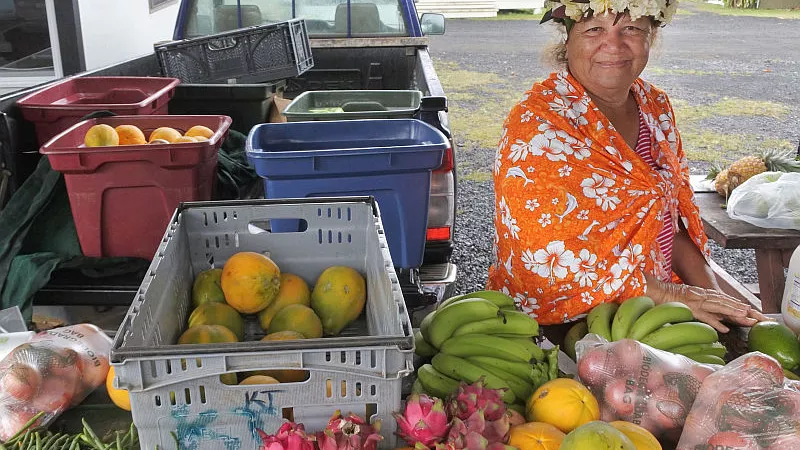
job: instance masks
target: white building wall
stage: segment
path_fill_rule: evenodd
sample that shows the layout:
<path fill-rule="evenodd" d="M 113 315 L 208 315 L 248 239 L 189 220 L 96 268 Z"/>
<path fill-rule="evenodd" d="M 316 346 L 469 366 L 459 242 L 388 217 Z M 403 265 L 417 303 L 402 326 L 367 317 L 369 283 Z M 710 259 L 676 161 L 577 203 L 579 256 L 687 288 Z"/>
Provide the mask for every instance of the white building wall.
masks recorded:
<path fill-rule="evenodd" d="M 171 39 L 173 32 L 179 6 L 179 1 L 174 1 L 151 12 L 148 0 L 78 0 L 86 69 L 90 70 L 154 52 L 153 43 Z"/>

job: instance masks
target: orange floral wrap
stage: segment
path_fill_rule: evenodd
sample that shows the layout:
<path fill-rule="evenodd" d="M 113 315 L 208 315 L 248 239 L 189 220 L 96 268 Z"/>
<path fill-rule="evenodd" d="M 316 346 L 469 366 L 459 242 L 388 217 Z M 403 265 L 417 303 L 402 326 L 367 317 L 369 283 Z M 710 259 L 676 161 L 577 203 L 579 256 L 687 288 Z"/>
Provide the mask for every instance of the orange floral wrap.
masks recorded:
<path fill-rule="evenodd" d="M 668 210 L 677 231 L 679 219 L 702 253 L 708 257 L 707 242 L 689 181 L 689 172 L 670 102 L 663 92 L 639 79 L 631 89 L 650 129 L 653 157 L 660 169 L 654 170 L 630 148 L 592 101 L 582 86 L 566 71 L 561 71 L 534 85 L 513 108 L 506 119 L 493 170 L 495 190 L 495 262 L 489 270 L 488 288 L 503 291 L 514 297 L 523 310 L 543 324 L 556 324 L 578 319 L 599 303 L 618 301 L 644 294 L 646 272 L 668 281 L 672 273 L 656 240 L 664 224 L 664 215 Z"/>

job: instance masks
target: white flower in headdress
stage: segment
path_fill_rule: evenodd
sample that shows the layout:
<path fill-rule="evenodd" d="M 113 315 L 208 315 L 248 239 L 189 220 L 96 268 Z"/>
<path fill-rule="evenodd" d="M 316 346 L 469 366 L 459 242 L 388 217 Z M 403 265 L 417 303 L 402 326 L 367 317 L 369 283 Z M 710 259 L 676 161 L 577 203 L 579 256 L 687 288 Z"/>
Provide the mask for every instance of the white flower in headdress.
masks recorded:
<path fill-rule="evenodd" d="M 568 0 L 564 0 L 563 4 L 565 5 L 565 15 L 573 20 L 578 21 L 584 16 L 589 7 L 589 3 L 579 3 Z"/>
<path fill-rule="evenodd" d="M 608 13 L 612 8 L 612 0 L 590 0 L 589 5 L 590 8 L 594 13 L 596 15 L 603 13 Z"/>
<path fill-rule="evenodd" d="M 661 11 L 663 18 L 661 21 L 662 23 L 666 24 L 670 23 L 677 10 L 678 4 L 677 0 L 673 0 L 666 8 L 662 8 Z"/>

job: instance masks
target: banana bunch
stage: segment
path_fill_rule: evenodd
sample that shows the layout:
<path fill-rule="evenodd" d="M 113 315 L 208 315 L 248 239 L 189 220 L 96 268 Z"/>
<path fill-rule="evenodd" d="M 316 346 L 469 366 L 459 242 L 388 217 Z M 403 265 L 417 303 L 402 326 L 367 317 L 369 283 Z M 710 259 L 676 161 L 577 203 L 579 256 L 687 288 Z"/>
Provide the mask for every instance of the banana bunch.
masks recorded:
<path fill-rule="evenodd" d="M 557 376 L 557 351 L 544 352 L 532 339 L 539 334 L 539 326 L 535 319 L 517 310 L 512 297 L 497 291 L 479 291 L 446 299 L 432 312 L 424 318 L 415 334 L 415 350 L 418 355 L 431 359 L 429 364 L 425 364 L 418 369 L 415 389 L 443 398 L 456 390 L 460 381 L 473 383 L 482 377 L 488 388 L 505 389 L 503 400 L 509 404 L 524 403 L 538 386 Z"/>
<path fill-rule="evenodd" d="M 605 303 L 597 306 L 587 315 L 586 325 L 576 324 L 568 333 L 568 337 L 574 338 L 581 333 L 596 333 L 611 342 L 626 338 L 636 340 L 655 348 L 686 356 L 698 362 L 725 365 L 723 358 L 727 351 L 723 344 L 718 341 L 718 334 L 714 328 L 704 323 L 696 321 L 690 308 L 683 303 L 669 302 L 657 305 L 649 297 L 641 296 L 628 299 L 620 305 L 613 303 Z"/>

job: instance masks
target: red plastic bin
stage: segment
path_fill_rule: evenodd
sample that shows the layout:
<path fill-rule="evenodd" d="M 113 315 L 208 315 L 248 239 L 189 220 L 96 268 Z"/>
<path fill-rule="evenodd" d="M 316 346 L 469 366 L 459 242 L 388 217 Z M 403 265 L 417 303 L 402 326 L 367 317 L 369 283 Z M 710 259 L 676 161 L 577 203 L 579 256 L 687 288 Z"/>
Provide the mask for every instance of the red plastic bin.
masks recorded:
<path fill-rule="evenodd" d="M 38 142 L 41 145 L 79 121 L 83 117 L 92 112 L 100 110 L 107 110 L 120 115 L 168 115 L 168 103 L 180 81 L 176 78 L 154 77 L 121 77 L 79 77 L 69 78 L 41 89 L 18 100 L 17 105 L 21 110 L 23 117 L 35 125 Z"/>
<path fill-rule="evenodd" d="M 63 173 L 66 184 L 73 216 L 82 250 L 86 256 L 101 257 L 125 256 L 152 259 L 174 211 L 180 202 L 189 201 L 211 200 L 214 183 L 216 178 L 217 152 L 229 130 L 231 118 L 227 116 L 193 115 L 119 116 L 85 120 L 69 128 L 42 146 L 39 151 L 48 157 L 53 169 Z M 86 131 L 95 124 L 107 124 L 113 127 L 124 124 L 136 125 L 148 136 L 157 127 L 169 126 L 183 133 L 193 125 L 203 125 L 216 131 L 209 140 L 195 143 L 151 144 L 99 147 L 86 147 L 83 142 Z"/>

